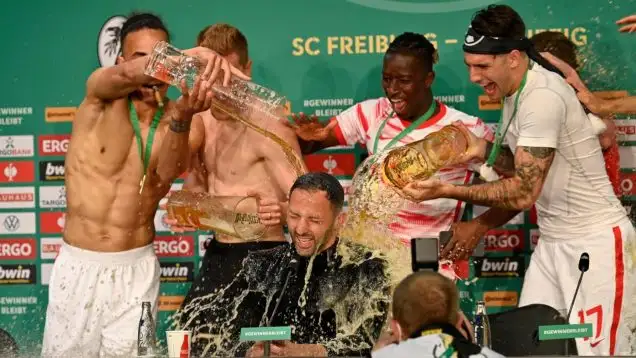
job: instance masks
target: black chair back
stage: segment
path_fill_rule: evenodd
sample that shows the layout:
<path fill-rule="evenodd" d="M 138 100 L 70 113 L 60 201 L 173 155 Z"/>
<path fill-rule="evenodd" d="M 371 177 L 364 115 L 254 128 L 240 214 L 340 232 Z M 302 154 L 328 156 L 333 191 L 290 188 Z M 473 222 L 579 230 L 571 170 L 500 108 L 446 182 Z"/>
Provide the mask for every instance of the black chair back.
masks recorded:
<path fill-rule="evenodd" d="M 557 310 L 549 306 L 540 304 L 534 304 L 499 313 L 488 315 L 491 328 L 492 349 L 501 354 L 507 356 L 570 355 L 577 355 L 576 343 L 574 339 L 567 340 L 567 350 L 566 346 L 566 340 L 538 340 L 538 326 L 547 325 L 559 325 L 567 323 Z"/>

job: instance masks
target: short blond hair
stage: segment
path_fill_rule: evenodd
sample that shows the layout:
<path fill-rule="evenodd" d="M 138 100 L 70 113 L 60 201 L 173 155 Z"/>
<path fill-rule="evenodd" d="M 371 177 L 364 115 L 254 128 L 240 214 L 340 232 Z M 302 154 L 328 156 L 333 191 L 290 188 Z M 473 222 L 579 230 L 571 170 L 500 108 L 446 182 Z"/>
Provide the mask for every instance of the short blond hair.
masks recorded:
<path fill-rule="evenodd" d="M 459 309 L 459 294 L 454 282 L 438 273 L 422 271 L 411 274 L 398 284 L 394 292 L 392 308 L 393 312 L 393 317 L 400 325 L 408 336 L 424 325 L 435 323 L 446 323 L 454 325 L 458 321 Z"/>
<path fill-rule="evenodd" d="M 239 63 L 244 66 L 247 65 L 249 59 L 248 52 L 248 45 L 247 40 L 243 33 L 235 27 L 231 25 L 223 23 L 210 25 L 201 30 L 197 37 L 197 46 L 205 47 L 217 52 L 224 57 L 236 52 L 239 58 Z"/>

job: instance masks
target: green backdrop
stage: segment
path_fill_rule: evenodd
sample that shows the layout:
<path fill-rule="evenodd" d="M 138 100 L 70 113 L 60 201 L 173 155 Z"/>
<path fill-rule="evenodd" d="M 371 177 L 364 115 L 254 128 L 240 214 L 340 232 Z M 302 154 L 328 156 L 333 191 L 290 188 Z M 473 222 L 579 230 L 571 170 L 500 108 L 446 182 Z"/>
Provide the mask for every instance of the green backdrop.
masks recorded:
<path fill-rule="evenodd" d="M 109 18 L 136 10 L 149 10 L 161 15 L 172 33 L 174 44 L 180 48 L 191 48 L 199 31 L 207 25 L 218 22 L 231 23 L 243 31 L 250 43 L 250 54 L 254 61 L 253 80 L 289 96 L 294 112 L 314 113 L 326 118 L 361 100 L 381 96 L 380 78 L 382 53 L 392 38 L 405 30 L 424 33 L 439 48 L 440 62 L 436 67 L 435 94 L 447 104 L 491 122 L 498 120 L 499 110 L 480 110 L 479 99 L 481 89 L 469 83 L 461 52 L 462 39 L 472 12 L 490 2 L 481 0 L 417 0 L 213 1 L 191 1 L 182 5 L 174 1 L 129 1 L 87 2 L 62 0 L 56 1 L 7 2 L 0 16 L 0 29 L 4 35 L 5 51 L 1 57 L 0 149 L 0 327 L 14 336 L 23 352 L 39 352 L 47 302 L 47 282 L 61 236 L 65 203 L 63 183 L 63 156 L 71 127 L 72 111 L 82 100 L 86 77 L 99 65 L 98 46 L 100 30 Z M 634 94 L 635 87 L 633 59 L 636 54 L 636 36 L 618 34 L 614 21 L 636 11 L 636 0 L 586 0 L 557 2 L 539 1 L 498 1 L 514 6 L 526 21 L 529 36 L 541 31 L 553 29 L 564 32 L 580 49 L 585 58 L 584 75 L 594 90 L 623 90 Z M 514 307 L 537 232 L 532 213 L 526 213 L 511 224 L 487 235 L 487 258 L 477 258 L 470 266 L 470 276 L 485 276 L 469 286 L 460 282 L 465 311 L 471 312 L 474 299 L 485 298 L 493 311 Z M 159 322 L 160 338 L 172 311 L 179 304 L 200 264 L 205 235 L 173 236 L 160 224 L 161 210 L 155 219 L 159 232 L 156 247 L 161 259 L 164 274 Z M 311 169 L 333 172 L 347 185 L 364 151 L 359 148 L 340 148 L 306 158 Z M 631 145 L 635 142 L 636 124 L 630 117 L 617 118 L 625 147 L 621 148 L 621 165 L 624 169 L 623 187 L 628 201 L 635 194 L 633 173 L 636 165 Z M 468 218 L 481 209 L 465 211 Z"/>

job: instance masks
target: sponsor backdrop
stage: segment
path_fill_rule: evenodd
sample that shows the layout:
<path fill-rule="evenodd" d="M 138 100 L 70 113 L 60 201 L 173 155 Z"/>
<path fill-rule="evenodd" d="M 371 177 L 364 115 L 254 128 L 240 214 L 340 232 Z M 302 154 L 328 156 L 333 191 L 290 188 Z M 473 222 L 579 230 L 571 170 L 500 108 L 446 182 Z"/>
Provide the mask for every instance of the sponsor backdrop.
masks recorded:
<path fill-rule="evenodd" d="M 163 16 L 177 47 L 187 48 L 192 46 L 199 31 L 206 25 L 217 22 L 227 22 L 238 26 L 248 38 L 254 63 L 254 80 L 287 95 L 291 101 L 293 111 L 314 114 L 326 119 L 362 100 L 383 95 L 380 86 L 382 55 L 391 40 L 403 31 L 424 33 L 438 48 L 440 56 L 434 88 L 436 96 L 447 104 L 495 123 L 499 117 L 498 105 L 480 96 L 481 90 L 468 82 L 461 51 L 463 35 L 472 13 L 491 1 L 473 0 L 343 0 L 255 2 L 244 0 L 228 2 L 193 1 L 189 3 L 112 0 L 98 3 L 61 1 L 41 3 L 36 9 L 28 8 L 28 2 L 10 2 L 1 16 L 0 27 L 3 33 L 19 32 L 19 36 L 5 39 L 5 48 L 13 55 L 0 58 L 3 86 L 0 108 L 0 327 L 14 337 L 23 351 L 38 352 L 44 326 L 49 275 L 61 242 L 66 204 L 64 182 L 64 156 L 68 146 L 75 109 L 82 101 L 86 77 L 97 67 L 111 65 L 119 46 L 117 40 L 118 28 L 131 10 L 151 10 Z M 541 0 L 536 2 L 504 1 L 517 9 L 527 22 L 528 36 L 547 30 L 561 31 L 577 45 L 585 59 L 584 76 L 595 90 L 635 92 L 634 69 L 628 66 L 628 59 L 634 58 L 636 37 L 618 33 L 613 21 L 636 10 L 636 1 L 581 0 L 563 3 Z M 473 300 L 484 298 L 493 312 L 515 306 L 532 249 L 539 237 L 533 212 L 520 215 L 504 227 L 487 233 L 485 257 L 476 258 L 467 271 L 470 279 L 460 284 L 465 311 L 472 314 Z M 171 234 L 161 221 L 166 212 L 159 210 L 154 219 L 158 231 L 155 248 L 161 262 L 162 284 L 158 335 L 162 338 L 171 313 L 178 308 L 198 269 L 209 232 L 182 236 Z M 310 169 L 335 174 L 348 189 L 355 168 L 363 158 L 364 148 L 338 148 L 305 157 Z M 636 162 L 632 147 L 636 140 L 636 122 L 628 116 L 618 116 L 625 199 L 630 200 L 636 193 Z M 466 219 L 478 215 L 485 208 L 476 207 L 466 210 Z M 179 189 L 182 184 L 181 178 L 172 188 Z M 176 90 L 169 92 L 176 99 Z"/>

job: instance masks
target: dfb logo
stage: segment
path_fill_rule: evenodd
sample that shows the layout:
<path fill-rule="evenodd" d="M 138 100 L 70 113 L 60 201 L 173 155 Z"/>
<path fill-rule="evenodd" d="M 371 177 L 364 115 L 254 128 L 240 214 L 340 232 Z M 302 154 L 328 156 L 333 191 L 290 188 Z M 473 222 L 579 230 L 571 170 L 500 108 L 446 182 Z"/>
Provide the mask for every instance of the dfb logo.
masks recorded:
<path fill-rule="evenodd" d="M 35 240 L 33 239 L 27 238 L 21 239 L 4 239 L 0 240 L 0 260 L 31 260 L 36 258 Z"/>
<path fill-rule="evenodd" d="M 40 155 L 47 156 L 62 156 L 66 154 L 70 141 L 70 135 L 43 135 L 39 137 L 39 147 Z"/>
<path fill-rule="evenodd" d="M 159 236 L 155 238 L 154 245 L 155 252 L 158 257 L 189 257 L 193 255 L 194 251 L 194 241 L 192 236 Z"/>
<path fill-rule="evenodd" d="M 483 257 L 475 259 L 475 275 L 478 277 L 523 277 L 525 270 L 525 260 L 523 256 L 513 256 L 511 257 Z"/>
<path fill-rule="evenodd" d="M 634 184 L 636 181 L 636 173 L 632 172 L 626 172 L 620 171 L 620 182 L 621 190 L 623 195 L 636 195 L 636 188 Z"/>
<path fill-rule="evenodd" d="M 530 231 L 530 235 L 531 249 L 532 247 L 533 251 L 538 243 L 540 237 L 540 233 L 538 229 L 531 229 Z"/>
<path fill-rule="evenodd" d="M 484 238 L 485 246 L 485 250 L 490 251 L 518 251 L 523 249 L 524 245 L 524 236 L 522 230 L 510 230 L 496 229 L 488 231 Z"/>

